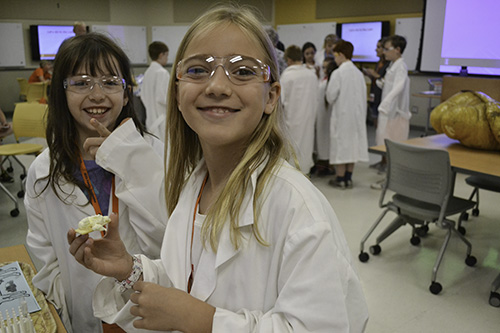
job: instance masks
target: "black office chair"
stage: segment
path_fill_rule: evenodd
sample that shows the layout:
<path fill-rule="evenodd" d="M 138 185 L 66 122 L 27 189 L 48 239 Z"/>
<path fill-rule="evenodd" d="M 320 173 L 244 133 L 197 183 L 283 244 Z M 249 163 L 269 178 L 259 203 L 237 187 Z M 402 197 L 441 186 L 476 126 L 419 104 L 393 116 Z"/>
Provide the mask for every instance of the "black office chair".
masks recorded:
<path fill-rule="evenodd" d="M 454 179 L 450 164 L 448 152 L 441 150 L 424 148 L 386 140 L 388 165 L 386 182 L 381 194 L 379 205 L 384 210 L 361 241 L 359 258 L 360 262 L 366 262 L 370 259 L 368 253 L 364 252 L 364 245 L 366 241 L 389 211 L 396 213 L 397 217 L 391 223 L 376 239 L 376 244 L 370 247 L 371 254 L 378 255 L 381 251 L 380 243 L 403 225 L 408 224 L 412 227 L 412 236 L 410 241 L 412 245 L 420 245 L 420 239 L 428 230 L 427 224 L 434 223 L 440 227 L 447 230 L 447 233 L 433 268 L 430 289 L 431 293 L 438 294 L 442 289 L 441 283 L 436 282 L 437 272 L 452 234 L 457 236 L 467 245 L 467 251 L 465 263 L 469 266 L 474 266 L 477 261 L 475 257 L 471 255 L 471 243 L 456 229 L 454 221 L 448 219 L 449 216 L 459 214 L 459 226 L 464 213 L 475 205 L 474 201 L 455 197 L 452 192 Z M 387 189 L 395 192 L 391 201 L 384 202 Z"/>

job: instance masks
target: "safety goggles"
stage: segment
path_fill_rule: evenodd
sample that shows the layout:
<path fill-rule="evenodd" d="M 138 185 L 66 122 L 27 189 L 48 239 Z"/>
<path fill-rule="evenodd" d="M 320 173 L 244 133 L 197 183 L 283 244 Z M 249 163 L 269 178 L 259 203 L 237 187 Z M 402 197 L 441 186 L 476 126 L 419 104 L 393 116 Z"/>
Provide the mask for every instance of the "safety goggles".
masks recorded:
<path fill-rule="evenodd" d="M 85 94 L 90 93 L 96 84 L 98 84 L 102 91 L 109 94 L 121 92 L 125 89 L 126 85 L 125 80 L 121 77 L 109 75 L 96 78 L 86 75 L 78 75 L 66 78 L 63 82 L 64 89 L 73 92 L 81 94 Z"/>
<path fill-rule="evenodd" d="M 214 75 L 216 70 L 219 66 L 223 68 L 224 72 L 230 81 L 237 85 L 243 85 L 256 82 L 258 83 L 269 82 L 271 78 L 270 67 L 259 60 L 251 57 L 240 55 L 233 55 L 225 57 L 215 57 L 211 55 L 195 55 L 179 61 L 176 68 L 176 76 L 178 80 L 196 83 L 202 83 L 206 82 Z"/>

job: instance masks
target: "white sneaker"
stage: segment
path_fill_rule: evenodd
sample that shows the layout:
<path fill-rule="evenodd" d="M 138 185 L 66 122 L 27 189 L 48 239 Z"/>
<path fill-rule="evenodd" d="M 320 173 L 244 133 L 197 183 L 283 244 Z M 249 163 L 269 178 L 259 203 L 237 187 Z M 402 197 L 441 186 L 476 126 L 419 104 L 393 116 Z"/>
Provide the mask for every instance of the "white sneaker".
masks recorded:
<path fill-rule="evenodd" d="M 377 182 L 370 185 L 371 188 L 374 189 L 378 190 L 382 190 L 385 184 L 386 179 L 384 179 L 386 178 L 382 179 L 378 181 Z"/>

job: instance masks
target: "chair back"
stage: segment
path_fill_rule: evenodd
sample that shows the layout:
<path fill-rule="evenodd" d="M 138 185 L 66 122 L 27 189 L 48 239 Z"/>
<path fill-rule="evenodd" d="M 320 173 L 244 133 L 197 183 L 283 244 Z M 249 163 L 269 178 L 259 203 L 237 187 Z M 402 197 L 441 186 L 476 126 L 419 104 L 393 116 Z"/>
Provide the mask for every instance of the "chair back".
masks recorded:
<path fill-rule="evenodd" d="M 25 78 L 17 78 L 18 83 L 20 88 L 20 92 L 19 94 L 22 99 L 25 100 L 27 99 L 28 85 L 28 80 Z"/>
<path fill-rule="evenodd" d="M 12 124 L 15 137 L 17 142 L 22 137 L 35 137 L 46 138 L 46 120 L 48 105 L 46 104 L 24 102 L 26 103 L 17 103 L 14 111 Z"/>
<path fill-rule="evenodd" d="M 386 188 L 406 197 L 445 207 L 451 192 L 453 176 L 450 164 L 448 152 L 444 150 L 419 147 L 392 141 L 385 139 L 387 150 L 388 167 L 387 174 L 387 183 Z"/>
<path fill-rule="evenodd" d="M 47 82 L 39 82 L 37 83 L 32 83 L 28 84 L 27 99 L 28 102 L 39 102 L 41 99 L 46 97 Z"/>

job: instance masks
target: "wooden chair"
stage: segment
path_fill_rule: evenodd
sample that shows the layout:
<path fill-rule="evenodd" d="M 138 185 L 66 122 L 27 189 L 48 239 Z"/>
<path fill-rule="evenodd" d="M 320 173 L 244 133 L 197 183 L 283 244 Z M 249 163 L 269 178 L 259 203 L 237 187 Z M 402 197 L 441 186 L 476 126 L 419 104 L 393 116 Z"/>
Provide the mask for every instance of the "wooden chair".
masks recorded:
<path fill-rule="evenodd" d="M 21 101 L 27 101 L 28 84 L 28 80 L 25 78 L 17 78 L 18 83 L 20 88 L 19 99 Z"/>

